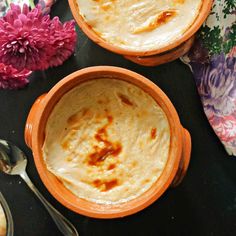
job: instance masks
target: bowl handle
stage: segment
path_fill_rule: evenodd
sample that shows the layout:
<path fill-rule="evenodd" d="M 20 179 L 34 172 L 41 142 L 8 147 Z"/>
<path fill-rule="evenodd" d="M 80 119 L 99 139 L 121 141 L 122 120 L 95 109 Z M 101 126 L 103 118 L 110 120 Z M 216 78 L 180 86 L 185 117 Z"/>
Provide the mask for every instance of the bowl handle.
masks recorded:
<path fill-rule="evenodd" d="M 24 136 L 25 140 L 26 143 L 29 148 L 32 148 L 32 134 L 34 122 L 34 119 L 40 105 L 43 101 L 46 94 L 42 94 L 44 95 L 39 96 L 36 100 L 32 106 L 28 116 L 27 119 L 26 123 L 25 128 Z"/>
<path fill-rule="evenodd" d="M 175 187 L 179 185 L 182 181 L 187 171 L 189 165 L 191 153 L 191 137 L 189 133 L 186 129 L 182 128 L 183 136 L 183 143 L 182 154 L 178 170 L 174 179 L 171 185 L 173 187 Z"/>
<path fill-rule="evenodd" d="M 173 49 L 169 51 L 151 56 L 144 56 L 138 57 L 125 55 L 124 57 L 129 60 L 137 64 L 145 66 L 155 66 L 169 62 L 177 59 L 187 53 L 190 49 L 193 44 L 195 37 L 196 36 L 192 36 L 192 37 L 182 44 L 176 48 Z"/>

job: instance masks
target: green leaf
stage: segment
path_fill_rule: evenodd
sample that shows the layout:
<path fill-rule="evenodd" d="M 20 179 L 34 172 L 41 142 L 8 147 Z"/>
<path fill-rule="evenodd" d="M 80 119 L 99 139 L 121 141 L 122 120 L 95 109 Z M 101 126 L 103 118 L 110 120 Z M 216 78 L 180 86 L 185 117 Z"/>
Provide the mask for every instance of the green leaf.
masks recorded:
<path fill-rule="evenodd" d="M 224 12 L 224 17 L 225 19 L 228 14 L 232 14 L 234 10 L 235 12 L 236 8 L 236 0 L 225 0 L 224 3 L 223 14 Z"/>
<path fill-rule="evenodd" d="M 220 33 L 221 33 L 220 27 L 219 26 L 215 26 L 213 29 L 209 28 L 207 25 L 203 27 L 201 32 L 200 37 L 202 40 L 203 44 L 206 49 L 208 49 L 210 55 L 213 55 L 221 53 L 223 49 L 223 39 Z"/>

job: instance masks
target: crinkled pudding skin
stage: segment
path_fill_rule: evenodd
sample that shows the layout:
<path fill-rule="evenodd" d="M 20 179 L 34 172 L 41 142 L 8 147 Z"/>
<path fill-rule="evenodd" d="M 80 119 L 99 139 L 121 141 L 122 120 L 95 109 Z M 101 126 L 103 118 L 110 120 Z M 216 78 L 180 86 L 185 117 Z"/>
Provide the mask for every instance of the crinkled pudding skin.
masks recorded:
<path fill-rule="evenodd" d="M 5 214 L 1 205 L 0 203 L 0 236 L 6 236 L 6 221 Z"/>
<path fill-rule="evenodd" d="M 168 157 L 170 142 L 170 133 L 169 124 L 167 118 L 162 110 L 152 97 L 139 88 L 129 83 L 115 79 L 100 78 L 85 82 L 71 90 L 62 97 L 56 105 L 49 117 L 46 127 L 46 136 L 43 148 L 43 155 L 48 169 L 61 180 L 67 188 L 79 197 L 93 202 L 105 204 L 115 204 L 128 201 L 140 195 L 151 187 L 161 174 L 166 164 Z"/>
<path fill-rule="evenodd" d="M 80 14 L 91 28 L 101 37 L 108 42 L 118 47 L 133 51 L 147 51 L 162 48 L 179 39 L 183 34 L 193 23 L 199 13 L 203 0 L 77 0 L 79 8 Z"/>

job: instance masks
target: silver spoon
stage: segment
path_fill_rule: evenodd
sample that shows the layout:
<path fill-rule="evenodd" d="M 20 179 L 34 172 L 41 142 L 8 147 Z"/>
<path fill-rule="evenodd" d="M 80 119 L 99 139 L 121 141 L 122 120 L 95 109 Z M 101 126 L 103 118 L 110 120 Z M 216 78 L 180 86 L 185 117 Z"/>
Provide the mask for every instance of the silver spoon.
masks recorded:
<path fill-rule="evenodd" d="M 16 146 L 8 141 L 0 139 L 0 171 L 10 175 L 20 175 L 22 178 L 36 195 L 45 207 L 59 229 L 63 235 L 68 236 L 77 236 L 79 235 L 74 226 L 59 212 L 46 200 L 33 184 L 29 178 L 26 172 L 27 159 L 24 153 Z"/>

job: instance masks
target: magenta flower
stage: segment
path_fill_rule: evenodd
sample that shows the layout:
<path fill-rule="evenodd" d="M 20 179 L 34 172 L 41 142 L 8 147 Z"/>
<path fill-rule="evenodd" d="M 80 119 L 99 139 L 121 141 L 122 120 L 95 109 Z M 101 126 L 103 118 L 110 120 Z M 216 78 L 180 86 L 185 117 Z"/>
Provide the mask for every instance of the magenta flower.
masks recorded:
<path fill-rule="evenodd" d="M 0 88 L 3 89 L 12 89 L 23 88 L 29 82 L 27 78 L 31 73 L 32 72 L 25 69 L 21 71 L 19 71 L 14 68 L 10 65 L 9 66 L 5 65 L 2 63 L 0 63 Z"/>
<path fill-rule="evenodd" d="M 6 15 L 0 20 L 0 62 L 5 64 L 14 66 L 18 70 L 26 69 L 31 70 L 42 70 L 47 68 L 48 64 L 47 62 L 52 50 L 49 44 L 49 40 L 50 34 L 49 27 L 50 21 L 49 16 L 42 16 L 40 7 L 37 7 L 30 11 L 27 5 L 24 5 L 22 10 L 18 5 L 11 4 L 10 8 Z"/>
<path fill-rule="evenodd" d="M 26 70 L 42 70 L 46 69 L 50 66 L 54 66 L 62 64 L 73 52 L 76 40 L 76 35 L 73 21 L 68 22 L 63 25 L 57 17 L 51 20 L 50 19 L 49 15 L 43 15 L 40 4 L 30 11 L 28 6 L 24 5 L 22 9 L 18 5 L 11 4 L 10 9 L 4 17 L 0 19 L 0 62 L 1 62 L 7 65 L 11 65 L 18 70 L 28 69 Z"/>
<path fill-rule="evenodd" d="M 67 22 L 63 24 L 60 22 L 58 17 L 54 17 L 54 18 L 51 22 L 50 30 L 51 34 L 50 45 L 51 43 L 52 48 L 54 48 L 54 55 L 51 56 L 49 63 L 50 66 L 57 66 L 62 64 L 74 51 L 74 49 L 76 45 L 76 39 L 75 24 L 73 20 Z"/>

